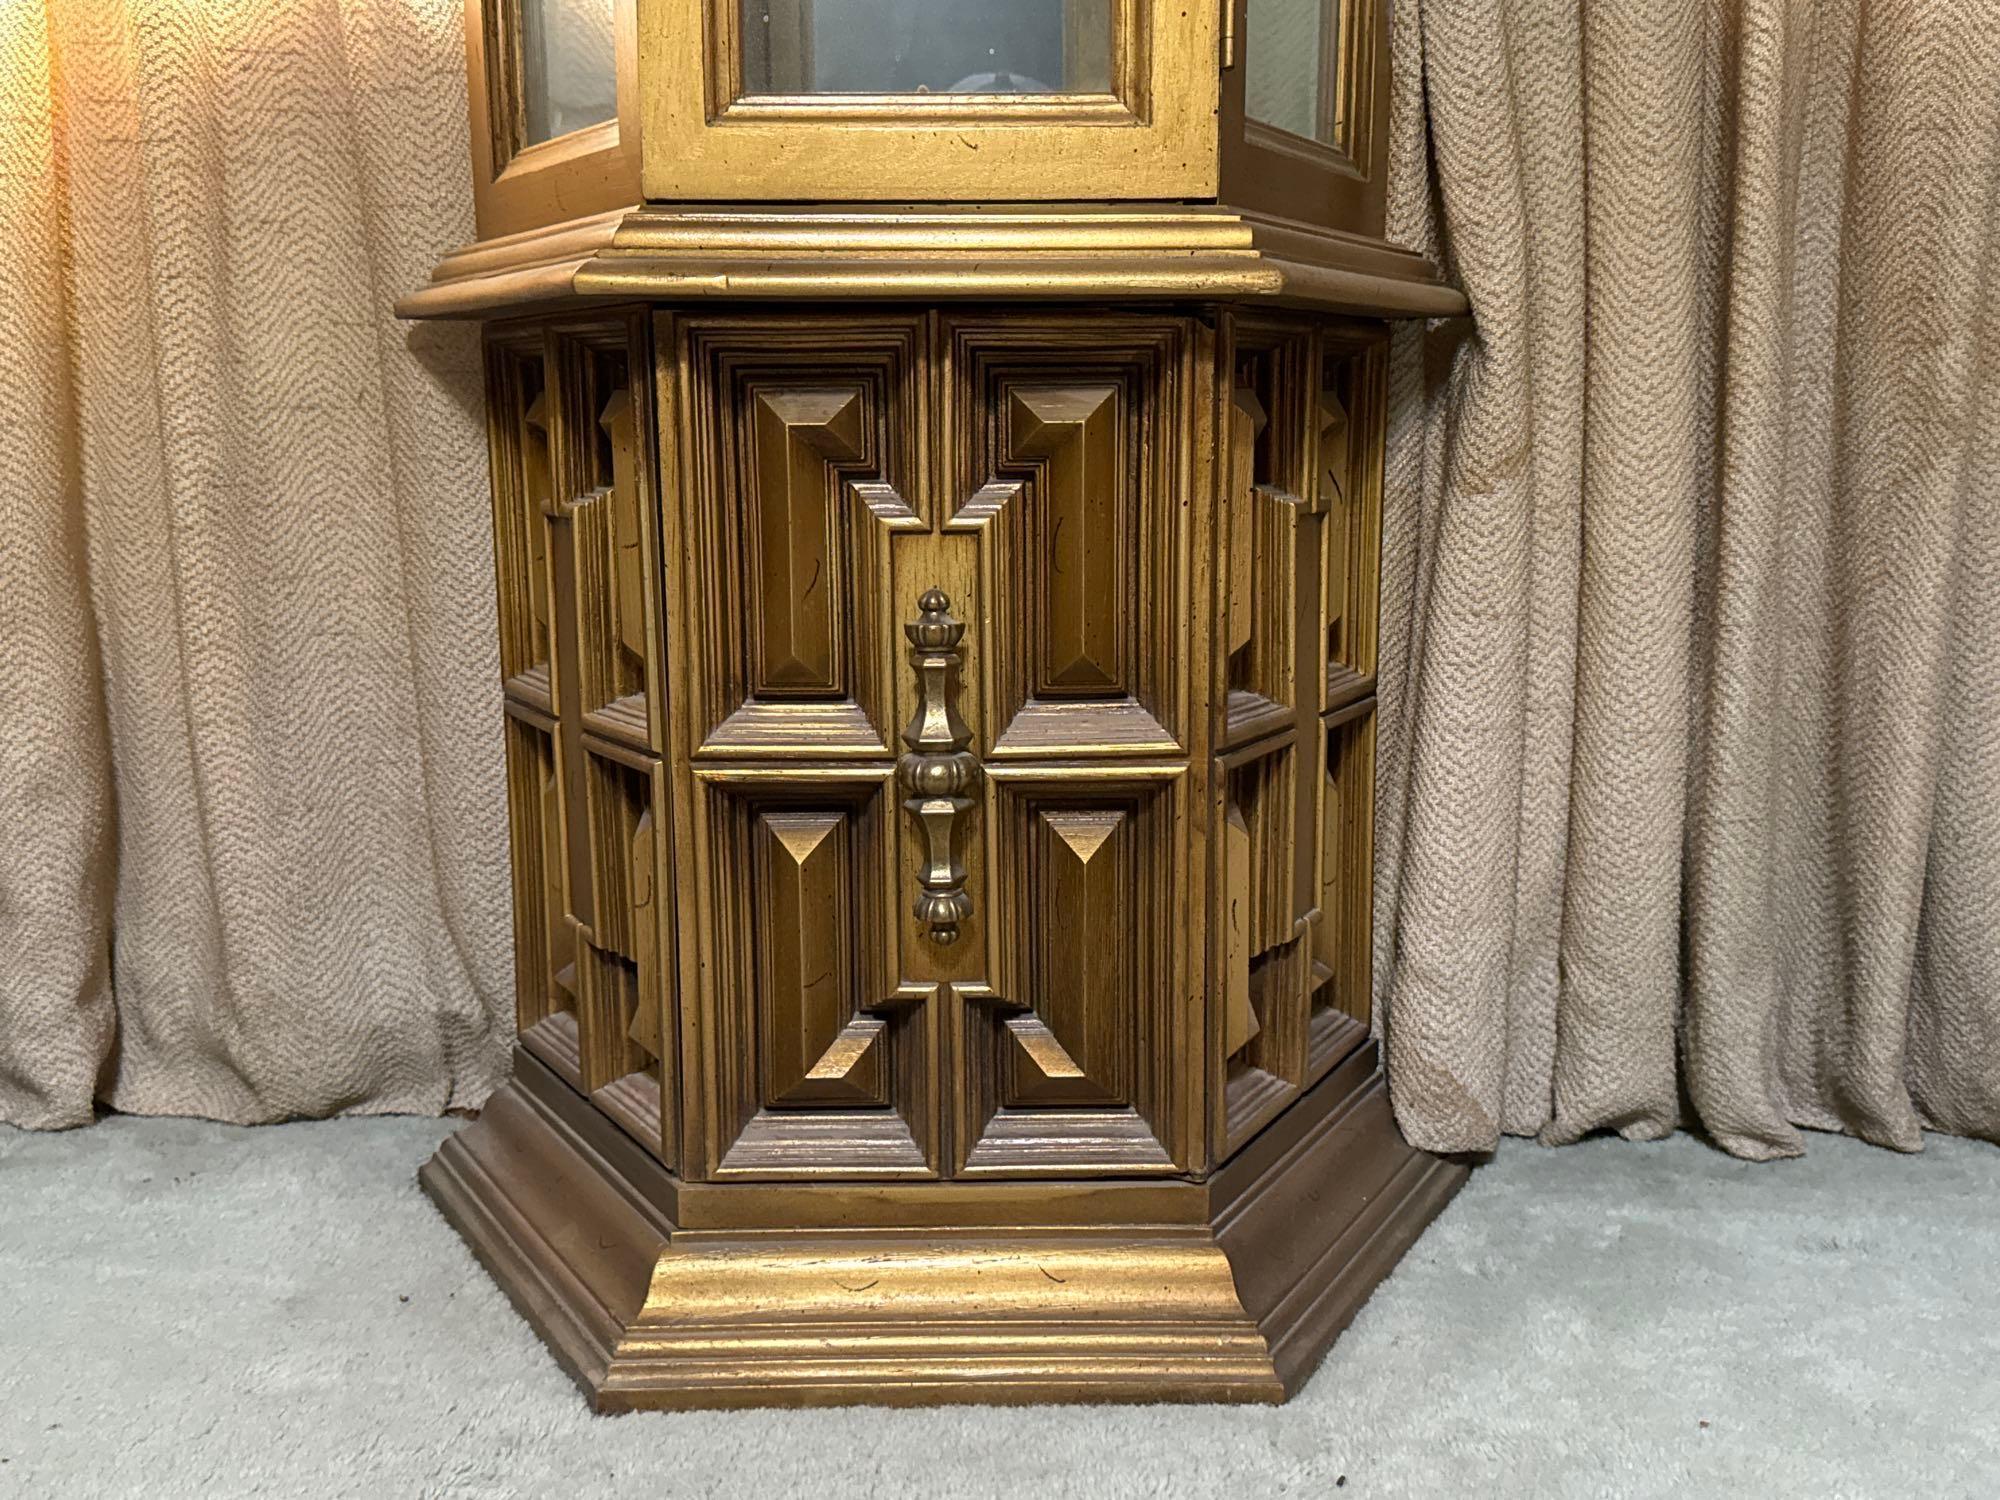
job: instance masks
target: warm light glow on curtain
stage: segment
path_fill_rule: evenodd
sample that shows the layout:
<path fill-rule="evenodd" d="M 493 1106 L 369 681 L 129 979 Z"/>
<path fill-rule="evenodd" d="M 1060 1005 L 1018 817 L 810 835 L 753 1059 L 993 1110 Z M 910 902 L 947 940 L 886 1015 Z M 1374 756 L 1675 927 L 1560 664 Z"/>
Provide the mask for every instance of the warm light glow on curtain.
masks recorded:
<path fill-rule="evenodd" d="M 0 853 L 0 1118 L 47 1126 L 89 1119 L 93 1094 L 120 1108 L 251 1120 L 348 1110 L 432 1110 L 480 1099 L 502 1071 L 511 982 L 484 474 L 473 339 L 466 330 L 411 332 L 389 306 L 471 229 L 460 0 L 0 0 L 0 501 L 8 523 L 0 560 L 1 809 L 15 830 Z"/>

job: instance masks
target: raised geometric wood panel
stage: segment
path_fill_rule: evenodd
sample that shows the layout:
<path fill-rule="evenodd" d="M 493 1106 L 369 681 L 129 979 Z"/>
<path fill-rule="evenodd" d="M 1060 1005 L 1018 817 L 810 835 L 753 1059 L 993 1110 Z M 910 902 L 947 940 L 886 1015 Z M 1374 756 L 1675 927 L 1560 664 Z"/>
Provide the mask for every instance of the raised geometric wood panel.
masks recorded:
<path fill-rule="evenodd" d="M 1044 754 L 1184 754 L 1189 679 L 1186 667 L 1188 486 L 1182 437 L 1191 427 L 1190 329 L 1178 319 L 965 319 L 951 320 L 945 349 L 947 469 L 956 497 L 946 531 L 978 537 L 981 604 L 987 621 L 981 756 L 1030 760 Z"/>
<path fill-rule="evenodd" d="M 684 545 L 702 561 L 686 603 L 691 653 L 686 691 L 697 728 L 692 754 L 714 758 L 777 756 L 885 758 L 890 753 L 897 617 L 888 591 L 887 545 L 892 534 L 929 529 L 923 512 L 920 325 L 913 319 L 752 318 L 689 319 L 679 326 L 678 354 L 686 414 Z"/>
<path fill-rule="evenodd" d="M 1386 343 L 1380 330 L 1338 325 L 1321 335 L 1321 373 L 1316 413 L 1316 486 L 1327 529 L 1322 609 L 1323 710 L 1332 711 L 1374 692 L 1376 671 L 1383 447 L 1386 395 Z"/>
<path fill-rule="evenodd" d="M 1165 767 L 1142 772 L 1093 769 L 1091 774 L 1038 780 L 1026 775 L 996 777 L 989 800 L 988 924 L 991 984 L 958 986 L 965 1001 L 956 1072 L 958 1175 L 1147 1174 L 1183 1169 L 1180 1108 L 1187 1102 L 1179 1039 L 1185 1035 L 1186 884 L 1180 877 L 1179 773 Z"/>
<path fill-rule="evenodd" d="M 1375 744 L 1375 718 L 1372 698 L 1330 715 L 1323 736 L 1323 786 L 1320 836 L 1318 844 L 1321 919 L 1314 933 L 1313 1050 L 1308 1075 L 1316 1076 L 1329 1060 L 1325 1054 L 1340 1015 L 1367 1027 L 1371 1017 Z"/>
<path fill-rule="evenodd" d="M 1219 1155 L 1239 1149 L 1366 1035 L 1367 1000 L 1368 899 L 1350 861 L 1371 852 L 1360 831 L 1372 824 L 1372 761 L 1361 738 L 1372 706 L 1375 596 L 1379 537 L 1380 358 L 1378 340 L 1367 332 L 1284 319 L 1232 317 L 1228 322 L 1230 383 L 1220 489 L 1225 579 L 1219 625 L 1225 665 L 1222 749 L 1213 776 L 1214 816 L 1219 824 L 1215 1009 L 1221 1071 L 1213 1120 Z"/>
<path fill-rule="evenodd" d="M 1306 331 L 1239 322 L 1234 328 L 1236 357 L 1228 409 L 1228 462 L 1222 506 L 1225 524 L 1227 653 L 1226 743 L 1239 743 L 1297 724 L 1303 696 L 1316 712 L 1318 694 L 1300 672 L 1302 649 L 1310 651 L 1320 564 L 1320 511 L 1308 482 L 1305 405 L 1310 389 L 1311 338 Z"/>
<path fill-rule="evenodd" d="M 1321 331 L 1315 467 L 1327 529 L 1318 669 L 1322 682 L 1320 807 L 1315 854 L 1320 888 L 1311 977 L 1307 1080 L 1316 1080 L 1338 1059 L 1350 1035 L 1367 1030 L 1371 1022 L 1376 682 L 1383 461 L 1387 390 L 1386 337 L 1381 328 L 1340 324 Z"/>
<path fill-rule="evenodd" d="M 566 858 L 556 770 L 553 722 L 530 708 L 510 701 L 507 705 L 506 746 L 518 1026 L 525 1032 L 555 1012 L 575 1010 L 574 935 L 567 918 Z"/>
<path fill-rule="evenodd" d="M 1145 1174 L 1189 1169 L 1202 1155 L 1201 1109 L 1182 1067 L 1202 955 L 1179 913 L 1202 878 L 1182 810 L 1191 774 L 1190 704 L 1198 645 L 1191 626 L 1192 478 L 1185 463 L 1206 379 L 1200 334 L 1186 319 L 1069 316 L 951 317 L 942 343 L 944 472 L 954 497 L 944 534 L 973 541 L 980 652 L 973 675 L 975 743 L 987 778 L 984 854 L 970 885 L 985 914 L 985 973 L 953 984 L 960 1003 L 953 1052 L 955 1171 L 973 1177 L 1059 1172 Z"/>
<path fill-rule="evenodd" d="M 893 902 L 898 898 L 891 823 L 897 812 L 892 772 L 859 767 L 815 771 L 703 768 L 696 779 L 694 867 L 680 889 L 690 898 L 706 992 L 696 1028 L 707 1107 L 700 1112 L 709 1175 L 722 1179 L 794 1176 L 934 1176 L 936 1143 L 927 990 L 900 985 L 895 975 Z"/>
<path fill-rule="evenodd" d="M 490 468 L 493 509 L 501 671 L 515 697 L 547 707 L 551 637 L 544 513 L 553 502 L 546 333 L 538 324 L 490 336 L 487 357 Z"/>
<path fill-rule="evenodd" d="M 1037 997 L 1035 1009 L 1006 1023 L 1015 1048 L 1000 1101 L 1002 1108 L 1047 1105 L 1122 1107 L 1131 1102 L 1138 1017 L 1136 957 L 1127 918 L 1135 895 L 1136 809 L 1122 803 L 1035 806 L 1031 812 L 1021 887 L 1034 910 L 1026 925 L 1030 944 L 1024 993 Z"/>
<path fill-rule="evenodd" d="M 762 1101 L 769 1106 L 889 1106 L 881 1044 L 886 1022 L 864 1012 L 856 903 L 865 872 L 857 869 L 852 843 L 854 819 L 846 809 L 766 808 L 753 815 L 753 919 L 760 923 L 753 938 L 755 1006 L 763 1066 Z"/>

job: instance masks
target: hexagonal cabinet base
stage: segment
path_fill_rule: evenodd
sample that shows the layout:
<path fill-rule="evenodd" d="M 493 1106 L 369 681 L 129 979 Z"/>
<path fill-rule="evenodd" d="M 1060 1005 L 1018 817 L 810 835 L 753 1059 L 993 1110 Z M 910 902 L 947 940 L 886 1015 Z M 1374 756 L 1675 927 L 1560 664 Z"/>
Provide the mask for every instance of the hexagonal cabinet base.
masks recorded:
<path fill-rule="evenodd" d="M 894 1188 L 739 1185 L 705 1191 L 678 1183 L 531 1055 L 517 1051 L 515 1075 L 475 1123 L 444 1143 L 420 1174 L 423 1186 L 599 1409 L 1074 1401 L 1279 1401 L 1296 1391 L 1372 1290 L 1462 1183 L 1466 1168 L 1410 1149 L 1393 1126 L 1373 1044 L 1365 1045 L 1205 1184 L 1026 1184 L 964 1192 L 952 1184 Z"/>

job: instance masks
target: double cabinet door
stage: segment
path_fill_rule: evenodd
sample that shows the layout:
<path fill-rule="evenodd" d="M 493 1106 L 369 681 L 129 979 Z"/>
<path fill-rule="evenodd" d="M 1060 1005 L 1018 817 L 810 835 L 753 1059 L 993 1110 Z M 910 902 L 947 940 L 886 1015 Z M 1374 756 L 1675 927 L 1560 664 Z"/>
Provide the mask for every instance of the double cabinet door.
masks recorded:
<path fill-rule="evenodd" d="M 661 315 L 654 327 L 664 388 L 661 457 L 684 1100 L 683 1170 L 708 1179 L 1170 1174 L 1191 1169 L 1201 1141 L 1203 866 L 1190 785 L 1204 636 L 1195 616 L 1196 421 L 1208 368 L 1202 325 L 1170 316 L 932 314 Z"/>
<path fill-rule="evenodd" d="M 520 1020 L 524 1043 L 679 1173 L 714 1180 L 1198 1174 L 1248 1141 L 1368 1035 L 1375 608 L 1384 368 L 1377 330 L 1284 317 L 969 311 L 650 314 L 504 325 L 488 337 L 501 660 L 505 683 Z"/>

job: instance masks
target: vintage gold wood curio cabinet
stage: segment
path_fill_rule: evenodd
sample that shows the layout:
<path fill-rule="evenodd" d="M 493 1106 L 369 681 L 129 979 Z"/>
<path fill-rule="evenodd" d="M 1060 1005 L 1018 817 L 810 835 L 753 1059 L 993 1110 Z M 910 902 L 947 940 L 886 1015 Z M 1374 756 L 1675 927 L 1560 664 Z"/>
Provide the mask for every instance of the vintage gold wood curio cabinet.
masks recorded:
<path fill-rule="evenodd" d="M 1383 242 L 1386 0 L 475 0 L 467 31 L 479 232 L 401 310 L 484 322 L 521 1036 L 513 1081 L 423 1171 L 427 1189 L 600 1407 L 1104 1399 L 1278 1400 L 1293 1389 L 1463 1176 L 1396 1135 L 1369 1026 L 1376 599 L 1388 319 L 1463 311 L 1428 263 Z"/>

